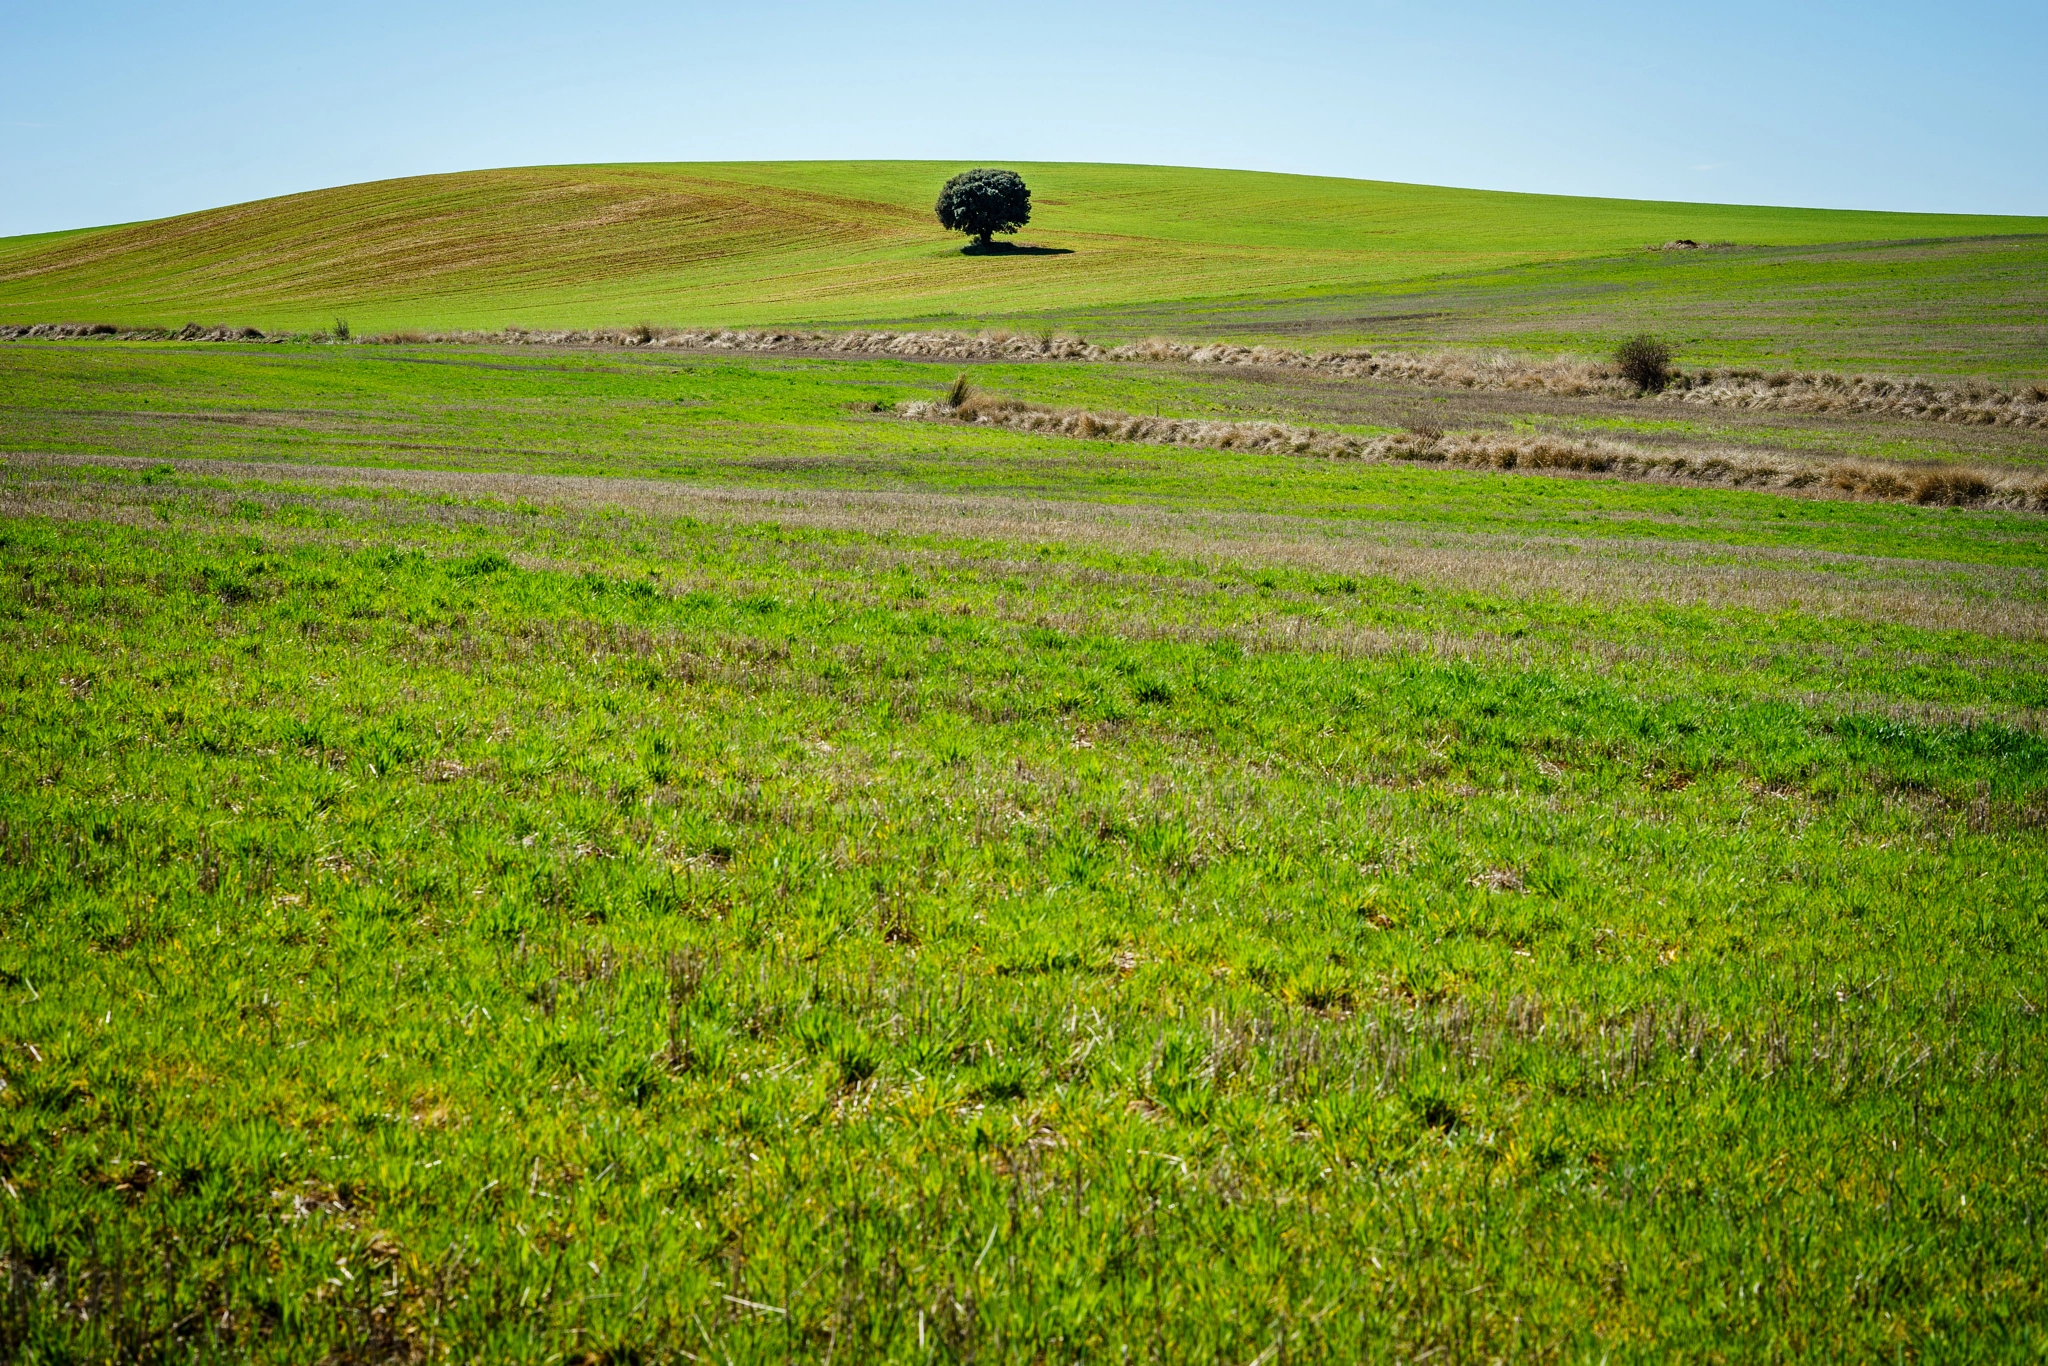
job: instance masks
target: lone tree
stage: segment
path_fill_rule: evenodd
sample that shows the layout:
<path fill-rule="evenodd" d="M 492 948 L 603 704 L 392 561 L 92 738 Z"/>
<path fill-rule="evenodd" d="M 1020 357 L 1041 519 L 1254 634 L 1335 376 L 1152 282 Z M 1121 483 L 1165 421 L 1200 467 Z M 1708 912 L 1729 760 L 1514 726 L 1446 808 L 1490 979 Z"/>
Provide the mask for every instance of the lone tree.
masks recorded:
<path fill-rule="evenodd" d="M 1014 233 L 1029 221 L 1031 205 L 1029 188 L 1016 172 L 1001 169 L 977 168 L 954 176 L 942 188 L 935 207 L 938 220 L 947 229 L 970 234 L 980 248 L 990 247 L 992 233 Z"/>

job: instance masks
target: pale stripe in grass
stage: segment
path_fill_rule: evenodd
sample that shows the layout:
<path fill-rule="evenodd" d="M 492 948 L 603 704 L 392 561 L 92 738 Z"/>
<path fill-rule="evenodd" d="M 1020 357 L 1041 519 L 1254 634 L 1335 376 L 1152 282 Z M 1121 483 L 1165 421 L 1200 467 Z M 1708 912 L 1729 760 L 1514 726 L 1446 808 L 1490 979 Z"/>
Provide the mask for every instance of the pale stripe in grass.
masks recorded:
<path fill-rule="evenodd" d="M 2023 640 L 2048 639 L 2048 593 L 2035 570 L 1930 559 L 1888 559 L 1779 545 L 1733 544 L 1704 535 L 1686 540 L 1459 532 L 1389 521 L 1100 505 L 1009 495 L 847 490 L 710 488 L 659 480 L 586 476 L 309 466 L 204 460 L 179 461 L 173 483 L 151 486 L 78 477 L 93 469 L 147 470 L 154 462 L 125 456 L 0 454 L 0 515 L 153 523 L 167 503 L 189 501 L 211 517 L 230 518 L 234 500 L 327 502 L 343 516 L 397 524 L 518 528 L 551 518 L 576 521 L 580 532 L 629 540 L 635 528 L 604 515 L 621 511 L 656 520 L 689 517 L 857 533 L 1013 544 L 1025 564 L 1032 546 L 1049 542 L 1126 554 L 1168 553 L 1212 568 L 1266 566 L 1361 578 L 1382 577 L 1444 589 L 1598 604 L 1655 602 L 1851 618 Z M 349 532 L 266 522 L 262 534 L 274 539 L 347 540 Z M 542 519 L 517 510 L 521 503 L 542 509 Z"/>

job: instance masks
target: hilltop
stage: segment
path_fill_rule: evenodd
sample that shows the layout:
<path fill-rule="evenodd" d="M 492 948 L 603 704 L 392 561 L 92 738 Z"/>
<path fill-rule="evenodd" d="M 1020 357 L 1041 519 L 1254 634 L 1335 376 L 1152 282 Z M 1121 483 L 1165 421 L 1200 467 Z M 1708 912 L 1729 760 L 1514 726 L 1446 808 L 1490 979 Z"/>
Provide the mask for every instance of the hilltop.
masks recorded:
<path fill-rule="evenodd" d="M 1699 358 L 2002 374 L 2039 373 L 2045 348 L 2036 319 L 2048 301 L 2048 220 L 2029 218 L 1875 213 L 1540 196 L 1276 174 L 1139 166 L 1015 163 L 1034 187 L 1036 216 L 1020 238 L 1045 253 L 970 258 L 934 223 L 929 203 L 951 162 L 820 162 L 535 167 L 416 177 L 322 190 L 135 224 L 0 240 L 0 323 L 87 320 L 172 327 L 192 319 L 304 331 L 346 315 L 358 330 L 614 324 L 1054 324 L 1104 332 L 1495 344 L 1571 349 L 1641 325 L 1672 331 Z M 1711 245 L 1696 252 L 1644 250 L 1681 237 Z"/>

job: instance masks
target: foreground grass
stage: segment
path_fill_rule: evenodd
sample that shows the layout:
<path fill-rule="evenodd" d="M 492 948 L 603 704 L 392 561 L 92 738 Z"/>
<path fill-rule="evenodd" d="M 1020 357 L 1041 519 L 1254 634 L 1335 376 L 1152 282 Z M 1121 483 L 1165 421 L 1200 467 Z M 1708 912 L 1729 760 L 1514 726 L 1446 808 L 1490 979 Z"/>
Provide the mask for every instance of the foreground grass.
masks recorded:
<path fill-rule="evenodd" d="M 845 408 L 951 372 L 762 362 L 642 370 L 604 358 L 242 356 L 79 349 L 20 358 L 9 423 L 46 422 L 70 454 L 0 464 L 0 1333 L 10 1360 L 941 1360 L 2032 1359 L 2042 1353 L 2048 758 L 2039 519 L 1705 490 L 1328 466 L 907 429 Z M 1005 385 L 1115 386 L 1229 405 L 1244 395 L 1177 377 L 1018 369 Z M 262 421 L 130 419 L 145 407 Z"/>
<path fill-rule="evenodd" d="M 1028 239 L 1055 254 L 965 257 L 932 220 L 931 201 L 955 165 L 914 161 L 524 167 L 353 185 L 140 224 L 0 241 L 0 322 L 108 321 L 176 327 L 193 320 L 305 331 L 346 315 L 358 329 L 677 324 L 1068 322 L 1119 334 L 1314 336 L 1343 342 L 1482 343 L 1601 350 L 1644 326 L 1669 333 L 1693 361 L 2039 377 L 2047 356 L 2033 322 L 2043 309 L 2044 221 L 2040 218 L 1900 214 L 1590 199 L 1189 168 L 1020 163 L 1036 195 Z M 1703 253 L 1648 254 L 1643 247 L 1681 237 L 1736 246 Z"/>

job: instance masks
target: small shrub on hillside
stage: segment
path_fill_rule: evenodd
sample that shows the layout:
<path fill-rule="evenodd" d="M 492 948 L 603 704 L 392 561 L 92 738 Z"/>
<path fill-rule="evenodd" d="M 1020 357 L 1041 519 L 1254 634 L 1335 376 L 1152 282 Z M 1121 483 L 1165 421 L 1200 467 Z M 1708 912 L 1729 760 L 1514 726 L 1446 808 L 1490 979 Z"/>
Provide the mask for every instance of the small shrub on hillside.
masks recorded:
<path fill-rule="evenodd" d="M 1641 334 L 1622 343 L 1614 352 L 1613 360 L 1622 377 L 1636 386 L 1639 392 L 1661 392 L 1672 380 L 1672 352 L 1670 347 L 1649 334 Z"/>
<path fill-rule="evenodd" d="M 958 409 L 966 405 L 972 394 L 972 389 L 967 375 L 963 372 L 956 377 L 949 389 L 944 402 L 944 406 L 951 409 Z"/>
<path fill-rule="evenodd" d="M 344 318 L 335 318 L 332 331 L 335 338 L 346 341 L 350 339 L 351 335 L 350 323 Z"/>
<path fill-rule="evenodd" d="M 1017 172 L 979 167 L 952 177 L 942 188 L 934 209 L 943 228 L 972 235 L 978 247 L 989 248 L 993 233 L 1014 233 L 1028 222 L 1031 213 L 1030 192 Z"/>

